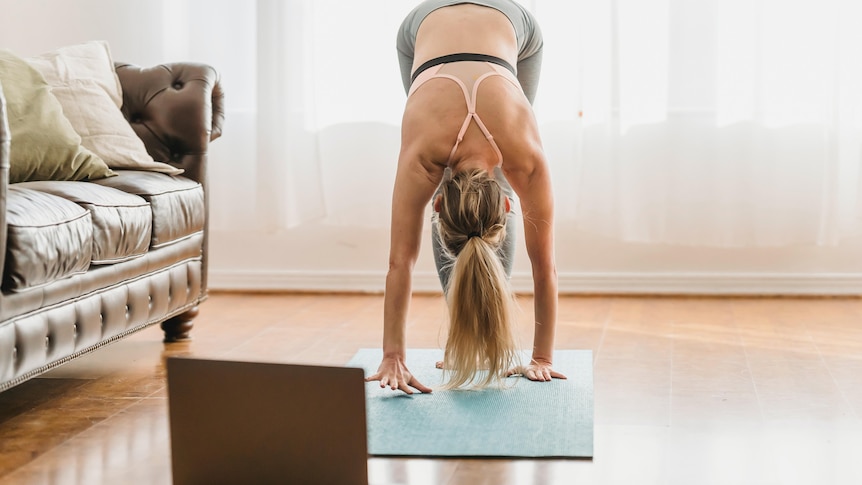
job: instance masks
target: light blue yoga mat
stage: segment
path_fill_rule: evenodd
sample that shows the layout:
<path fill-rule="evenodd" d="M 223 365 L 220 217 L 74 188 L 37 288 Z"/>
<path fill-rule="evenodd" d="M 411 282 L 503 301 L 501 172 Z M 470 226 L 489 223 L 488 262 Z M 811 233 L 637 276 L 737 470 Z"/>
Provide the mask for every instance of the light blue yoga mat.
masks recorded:
<path fill-rule="evenodd" d="M 588 458 L 593 455 L 593 420 L 594 412 L 592 350 L 557 350 L 554 355 L 554 368 L 567 376 L 566 380 L 555 379 L 551 382 L 532 382 L 525 378 L 507 378 L 509 386 L 478 391 L 460 390 L 448 391 L 436 389 L 443 382 L 443 371 L 435 368 L 435 362 L 443 359 L 443 351 L 438 349 L 409 349 L 406 355 L 408 369 L 424 384 L 435 390 L 429 394 L 415 393 L 411 396 L 387 388 L 381 389 L 378 382 L 366 383 L 368 446 L 369 454 L 380 456 L 471 457 Z M 360 349 L 347 365 L 364 369 L 367 377 L 375 373 L 382 359 L 382 349 Z"/>

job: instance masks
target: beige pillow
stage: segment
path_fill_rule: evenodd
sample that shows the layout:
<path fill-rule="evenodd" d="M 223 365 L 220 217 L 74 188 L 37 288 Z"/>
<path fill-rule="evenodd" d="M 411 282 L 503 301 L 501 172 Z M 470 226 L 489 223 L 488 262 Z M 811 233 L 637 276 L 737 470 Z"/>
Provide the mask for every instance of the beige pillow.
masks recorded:
<path fill-rule="evenodd" d="M 50 88 L 42 75 L 21 58 L 4 48 L 0 53 L 0 81 L 7 103 L 8 122 L 11 134 L 9 183 L 42 180 L 90 180 L 115 175 L 102 159 L 81 145 L 81 139 L 64 115 L 61 105 L 51 93 Z"/>
<path fill-rule="evenodd" d="M 52 88 L 53 93 L 63 107 L 63 112 L 82 139 L 82 145 L 100 156 L 111 168 L 155 171 L 174 175 L 181 174 L 183 170 L 168 164 L 155 161 L 147 152 L 143 142 L 136 134 L 121 112 L 122 102 L 122 90 L 107 43 L 103 41 L 92 41 L 81 44 L 63 47 L 55 51 L 26 59 L 32 66 L 40 71 Z"/>

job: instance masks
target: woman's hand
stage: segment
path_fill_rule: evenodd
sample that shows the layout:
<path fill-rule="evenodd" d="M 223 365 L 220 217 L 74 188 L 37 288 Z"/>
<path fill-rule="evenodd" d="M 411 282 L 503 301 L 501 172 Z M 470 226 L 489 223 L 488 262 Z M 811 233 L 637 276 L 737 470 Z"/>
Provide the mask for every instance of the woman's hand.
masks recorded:
<path fill-rule="evenodd" d="M 553 370 L 551 363 L 542 359 L 532 359 L 530 363 L 526 366 L 520 366 L 510 370 L 506 376 L 521 375 L 532 381 L 551 381 L 552 378 L 567 379 L 567 377 L 561 373 Z"/>
<path fill-rule="evenodd" d="M 420 382 L 412 375 L 401 357 L 390 357 L 384 356 L 376 374 L 365 378 L 365 382 L 380 381 L 380 387 L 384 388 L 388 386 L 393 390 L 400 390 L 409 395 L 414 393 L 409 387 L 413 387 L 423 393 L 431 393 L 432 389 L 424 385 Z"/>

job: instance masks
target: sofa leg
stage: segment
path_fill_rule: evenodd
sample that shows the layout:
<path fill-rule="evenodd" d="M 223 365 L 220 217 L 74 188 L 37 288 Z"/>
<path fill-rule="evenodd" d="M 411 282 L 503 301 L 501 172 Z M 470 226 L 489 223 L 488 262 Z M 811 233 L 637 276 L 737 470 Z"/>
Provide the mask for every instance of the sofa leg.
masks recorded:
<path fill-rule="evenodd" d="M 195 306 L 187 311 L 171 318 L 161 323 L 161 327 L 164 332 L 164 342 L 168 343 L 188 340 L 192 339 L 189 334 L 193 326 L 193 319 L 199 315 L 199 307 Z"/>

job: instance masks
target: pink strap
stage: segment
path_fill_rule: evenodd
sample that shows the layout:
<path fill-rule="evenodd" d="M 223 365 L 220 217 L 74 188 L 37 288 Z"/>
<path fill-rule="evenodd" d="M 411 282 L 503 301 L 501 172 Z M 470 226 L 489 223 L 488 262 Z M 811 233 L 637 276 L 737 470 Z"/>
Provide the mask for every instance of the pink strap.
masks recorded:
<path fill-rule="evenodd" d="M 468 113 L 457 136 L 457 140 L 450 154 L 448 162 L 451 163 L 458 148 L 466 132 L 471 120 L 475 120 L 475 122 L 491 145 L 497 155 L 498 160 L 498 164 L 502 164 L 503 158 L 500 150 L 489 131 L 476 112 L 476 107 L 478 88 L 482 81 L 491 76 L 498 75 L 502 75 L 495 70 L 482 75 L 476 79 L 472 88 L 472 96 L 469 95 L 466 87 L 460 79 L 453 78 L 462 88 L 468 108 Z"/>
<path fill-rule="evenodd" d="M 413 94 L 420 86 L 429 80 L 435 78 L 444 78 L 449 79 L 457 83 L 461 88 L 468 109 L 468 113 L 459 131 L 456 142 L 451 150 L 448 162 L 451 163 L 458 148 L 470 124 L 471 120 L 475 120 L 475 122 L 491 145 L 498 157 L 498 164 L 502 164 L 503 160 L 502 154 L 493 137 L 476 112 L 477 91 L 480 83 L 489 77 L 496 75 L 502 76 L 514 84 L 514 81 L 505 75 L 509 71 L 501 72 L 492 64 L 491 65 L 494 70 L 484 74 L 475 80 L 472 90 L 473 97 L 463 82 L 458 78 L 452 75 L 446 74 L 436 74 L 442 66 L 435 66 L 436 68 L 429 69 L 422 73 L 413 85 L 408 96 Z"/>

